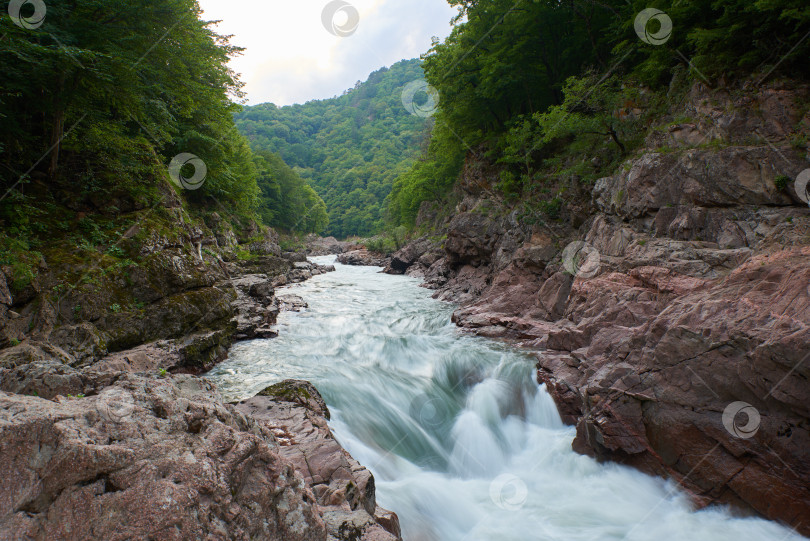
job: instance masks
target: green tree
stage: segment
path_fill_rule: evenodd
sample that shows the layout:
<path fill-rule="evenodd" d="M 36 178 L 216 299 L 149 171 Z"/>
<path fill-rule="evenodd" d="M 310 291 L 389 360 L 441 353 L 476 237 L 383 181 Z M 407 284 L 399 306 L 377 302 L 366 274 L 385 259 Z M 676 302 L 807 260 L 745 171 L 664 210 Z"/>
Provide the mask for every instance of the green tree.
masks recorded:
<path fill-rule="evenodd" d="M 48 2 L 46 22 L 38 29 L 22 29 L 7 17 L 0 18 L 0 29 L 7 37 L 0 42 L 0 58 L 5 70 L 0 82 L 0 148 L 4 166 L 0 172 L 0 183 L 4 193 L 11 188 L 20 189 L 30 178 L 44 184 L 51 192 L 67 191 L 77 204 L 101 211 L 111 199 L 124 200 L 135 194 L 140 199 L 156 198 L 157 177 L 165 175 L 165 166 L 179 153 L 197 154 L 205 163 L 210 174 L 202 188 L 191 196 L 192 201 L 208 205 L 214 200 L 238 213 L 249 214 L 255 210 L 257 192 L 249 149 L 233 130 L 233 113 L 240 107 L 232 101 L 241 97 L 241 84 L 226 63 L 241 51 L 211 29 L 211 23 L 203 20 L 196 0 L 182 0 L 114 2 L 110 0 L 89 0 L 80 2 Z"/>
<path fill-rule="evenodd" d="M 325 204 L 315 191 L 276 154 L 264 151 L 257 154 L 255 161 L 258 172 L 258 184 L 261 191 L 261 201 L 259 207 L 259 213 L 264 223 L 288 231 L 320 233 L 328 226 L 328 217 Z"/>
<path fill-rule="evenodd" d="M 389 69 L 384 68 L 371 74 L 367 80 L 338 97 L 285 107 L 267 104 L 248 107 L 236 115 L 236 122 L 255 150 L 276 152 L 301 176 L 308 181 L 326 203 L 330 220 L 326 232 L 339 237 L 374 234 L 380 230 L 384 221 L 385 201 L 391 192 L 394 179 L 414 163 L 427 120 L 410 114 L 402 103 L 402 91 L 407 83 L 424 78 L 419 60 L 410 60 L 397 63 Z"/>

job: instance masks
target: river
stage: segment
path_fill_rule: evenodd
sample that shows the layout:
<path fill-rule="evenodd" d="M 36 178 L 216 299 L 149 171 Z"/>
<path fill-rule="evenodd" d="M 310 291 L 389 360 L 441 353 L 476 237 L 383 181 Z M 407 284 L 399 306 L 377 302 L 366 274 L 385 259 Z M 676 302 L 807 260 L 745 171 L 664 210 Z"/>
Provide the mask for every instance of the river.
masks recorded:
<path fill-rule="evenodd" d="M 614 464 L 601 464 L 570 449 L 576 430 L 563 425 L 549 394 L 535 383 L 533 359 L 499 342 L 461 334 L 449 320 L 454 306 L 434 300 L 416 279 L 380 274 L 378 268 L 338 266 L 336 271 L 278 291 L 303 297 L 310 308 L 300 313 L 284 312 L 279 319 L 279 338 L 238 343 L 227 360 L 208 374 L 228 399 L 249 398 L 270 384 L 289 378 L 308 379 L 320 390 L 332 413 L 331 428 L 341 444 L 376 476 L 378 504 L 399 514 L 405 541 L 741 541 L 786 541 L 805 539 L 775 523 L 755 518 L 738 518 L 722 507 L 694 512 L 675 484 Z M 312 259 L 320 263 L 333 263 L 332 256 Z"/>

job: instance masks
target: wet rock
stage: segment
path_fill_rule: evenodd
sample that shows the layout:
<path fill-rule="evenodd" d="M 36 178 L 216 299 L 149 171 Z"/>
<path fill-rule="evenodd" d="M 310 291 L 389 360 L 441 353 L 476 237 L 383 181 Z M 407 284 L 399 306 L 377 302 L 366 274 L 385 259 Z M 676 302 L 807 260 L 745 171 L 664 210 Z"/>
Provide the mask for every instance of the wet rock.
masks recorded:
<path fill-rule="evenodd" d="M 307 254 L 303 252 L 288 252 L 283 252 L 282 257 L 294 263 L 302 263 L 307 261 Z"/>
<path fill-rule="evenodd" d="M 757 256 L 731 273 L 727 279 L 696 287 L 681 279 L 669 285 L 665 273 L 647 271 L 642 288 L 631 303 L 620 301 L 604 282 L 584 283 L 572 293 L 577 312 L 599 314 L 596 318 L 582 319 L 577 327 L 589 339 L 570 344 L 558 341 L 552 347 L 576 352 L 580 364 L 560 363 L 555 356 L 540 356 L 541 380 L 546 381 L 564 411 L 580 410 L 575 447 L 580 452 L 630 463 L 652 472 L 686 478 L 681 481 L 708 500 L 743 502 L 766 516 L 794 524 L 810 510 L 810 490 L 799 480 L 809 475 L 807 450 L 810 437 L 807 427 L 806 387 L 801 383 L 810 373 L 802 361 L 810 345 L 809 248 Z M 743 439 L 723 427 L 724 409 L 737 400 L 749 403 L 763 416 L 754 437 Z M 580 389 L 581 395 L 567 393 L 564 389 Z M 608 309 L 600 298 L 616 307 Z M 658 302 L 667 310 L 653 309 Z"/>
<path fill-rule="evenodd" d="M 268 388 L 255 397 L 239 403 L 236 408 L 250 418 L 255 419 L 275 435 L 280 445 L 280 455 L 292 464 L 302 475 L 307 487 L 312 490 L 317 503 L 322 507 L 324 521 L 330 535 L 338 539 L 377 540 L 399 540 L 399 524 L 395 514 L 379 508 L 376 503 L 374 479 L 370 472 L 354 460 L 335 440 L 326 422 L 328 410 L 317 389 L 308 382 L 296 380 L 287 380 Z"/>
<path fill-rule="evenodd" d="M 337 258 L 338 262 L 346 265 L 361 266 L 371 266 L 386 267 L 388 262 L 388 258 L 380 254 L 374 253 L 364 249 L 359 249 L 341 253 Z"/>
<path fill-rule="evenodd" d="M 233 304 L 236 314 L 233 322 L 236 328 L 234 339 L 241 340 L 259 338 L 272 338 L 278 335 L 272 326 L 275 325 L 280 309 L 274 292 L 275 284 L 267 279 L 264 275 L 247 275 L 238 280 L 234 281 L 236 292 L 236 298 Z"/>
<path fill-rule="evenodd" d="M 328 420 L 331 418 L 327 405 L 315 387 L 310 382 L 302 380 L 294 380 L 290 379 L 268 387 L 261 391 L 257 396 L 264 396 L 273 398 L 278 402 L 290 402 L 301 405 L 308 410 Z"/>
<path fill-rule="evenodd" d="M 284 295 L 278 298 L 279 302 L 279 310 L 286 311 L 299 312 L 308 308 L 308 305 L 304 299 L 297 295 L 288 294 L 290 295 Z"/>
<path fill-rule="evenodd" d="M 423 276 L 430 266 L 443 256 L 443 251 L 438 243 L 426 237 L 423 237 L 407 244 L 407 245 L 393 254 L 383 272 L 390 274 L 408 274 L 412 276 Z M 418 269 L 413 267 L 418 265 Z"/>

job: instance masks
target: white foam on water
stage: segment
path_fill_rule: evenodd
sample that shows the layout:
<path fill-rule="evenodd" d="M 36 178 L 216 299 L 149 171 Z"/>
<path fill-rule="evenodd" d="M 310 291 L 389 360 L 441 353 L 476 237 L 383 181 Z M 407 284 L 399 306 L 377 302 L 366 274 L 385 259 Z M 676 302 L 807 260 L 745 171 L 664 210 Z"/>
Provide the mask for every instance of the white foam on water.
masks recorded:
<path fill-rule="evenodd" d="M 757 518 L 738 518 L 719 506 L 695 512 L 676 485 L 617 464 L 600 464 L 571 450 L 575 429 L 563 425 L 550 394 L 533 382 L 533 360 L 498 343 L 460 334 L 449 321 L 453 306 L 433 300 L 416 280 L 379 274 L 379 269 L 337 265 L 338 271 L 286 289 L 310 303 L 307 312 L 281 314 L 279 338 L 236 344 L 229 359 L 209 374 L 227 398 L 246 398 L 271 384 L 287 378 L 309 379 L 317 386 L 332 410 L 331 428 L 343 446 L 376 475 L 378 504 L 398 513 L 405 541 L 787 541 L 804 539 L 783 526 Z M 328 256 L 316 261 L 331 264 L 335 258 Z"/>

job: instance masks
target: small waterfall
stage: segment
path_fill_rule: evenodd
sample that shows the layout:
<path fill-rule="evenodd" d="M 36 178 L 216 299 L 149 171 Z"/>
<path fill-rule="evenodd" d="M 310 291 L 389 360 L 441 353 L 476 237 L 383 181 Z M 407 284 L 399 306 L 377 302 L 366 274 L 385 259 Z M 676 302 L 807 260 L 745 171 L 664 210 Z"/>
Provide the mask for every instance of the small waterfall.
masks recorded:
<path fill-rule="evenodd" d="M 533 360 L 496 342 L 463 335 L 449 322 L 453 307 L 437 301 L 413 279 L 379 274 L 377 268 L 339 266 L 337 271 L 288 288 L 308 301 L 310 308 L 306 312 L 281 314 L 279 338 L 237 344 L 228 360 L 209 374 L 228 398 L 245 398 L 284 378 L 302 378 L 314 382 L 332 410 L 331 428 L 344 447 L 376 475 L 379 504 L 399 513 L 405 541 L 736 541 L 741 540 L 786 541 L 803 539 L 778 524 L 755 518 L 737 518 L 721 507 L 694 512 L 687 499 L 672 484 L 619 465 L 601 464 L 571 451 L 574 429 L 564 426 L 549 394 L 533 382 Z"/>

